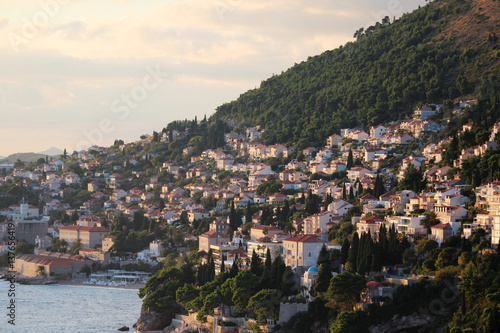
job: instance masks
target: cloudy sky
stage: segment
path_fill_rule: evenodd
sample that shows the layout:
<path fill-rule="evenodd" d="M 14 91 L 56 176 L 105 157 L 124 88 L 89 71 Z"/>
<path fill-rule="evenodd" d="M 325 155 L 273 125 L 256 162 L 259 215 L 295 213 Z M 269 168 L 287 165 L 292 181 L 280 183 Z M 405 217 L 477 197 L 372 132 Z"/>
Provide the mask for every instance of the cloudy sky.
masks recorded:
<path fill-rule="evenodd" d="M 18 152 L 38 152 L 53 146 L 70 151 L 85 148 L 91 144 L 110 145 L 116 139 L 135 141 L 140 135 L 160 130 L 171 121 L 211 115 L 219 105 L 237 98 L 241 93 L 259 86 L 261 81 L 315 55 L 350 41 L 355 30 L 381 20 L 385 15 L 398 17 L 424 4 L 425 0 L 352 0 L 348 2 L 332 0 L 96 0 L 18 0 L 0 2 L 0 156 Z"/>

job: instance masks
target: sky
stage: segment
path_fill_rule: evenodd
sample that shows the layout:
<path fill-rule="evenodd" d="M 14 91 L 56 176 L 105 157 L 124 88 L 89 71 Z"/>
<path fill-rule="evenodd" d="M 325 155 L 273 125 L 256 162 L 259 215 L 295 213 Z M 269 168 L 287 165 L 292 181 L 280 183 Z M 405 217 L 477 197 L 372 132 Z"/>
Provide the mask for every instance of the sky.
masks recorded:
<path fill-rule="evenodd" d="M 54 147 L 71 151 L 84 149 L 92 145 L 109 146 L 118 138 L 128 142 L 137 140 L 141 135 L 159 131 L 172 121 L 208 117 L 213 114 L 218 106 L 236 99 L 247 90 L 257 88 L 262 81 L 316 55 L 353 40 L 353 33 L 360 27 L 367 27 L 387 16 L 398 17 L 425 4 L 425 0 L 352 0 L 348 2 L 332 0 L 34 0 L 0 1 L 0 156 L 21 152 L 38 152 Z"/>

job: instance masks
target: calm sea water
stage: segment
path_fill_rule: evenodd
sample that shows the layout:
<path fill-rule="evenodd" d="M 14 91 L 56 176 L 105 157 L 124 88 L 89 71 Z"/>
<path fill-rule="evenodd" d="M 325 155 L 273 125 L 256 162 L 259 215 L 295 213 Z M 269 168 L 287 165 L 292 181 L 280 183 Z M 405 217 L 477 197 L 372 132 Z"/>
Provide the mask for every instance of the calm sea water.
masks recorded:
<path fill-rule="evenodd" d="M 8 311 L 9 299 L 8 295 L 9 283 L 0 279 L 0 333 L 8 333 L 12 332 L 35 333 L 97 333 L 118 332 L 118 328 L 125 326 L 131 327 L 131 332 L 135 331 L 132 327 L 140 315 L 141 301 L 137 294 L 139 290 L 134 290 L 100 287 L 59 285 L 44 285 L 40 286 L 22 285 L 16 285 L 16 315 L 15 326 L 8 324 Z"/>

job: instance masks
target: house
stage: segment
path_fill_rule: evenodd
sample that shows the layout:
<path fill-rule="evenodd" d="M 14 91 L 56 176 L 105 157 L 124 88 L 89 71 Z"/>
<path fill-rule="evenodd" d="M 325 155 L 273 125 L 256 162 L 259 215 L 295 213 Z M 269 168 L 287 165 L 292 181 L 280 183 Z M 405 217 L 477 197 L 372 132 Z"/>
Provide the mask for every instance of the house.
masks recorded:
<path fill-rule="evenodd" d="M 66 185 L 79 184 L 81 181 L 81 179 L 77 174 L 73 173 L 68 173 L 68 174 L 64 176 L 64 180 Z"/>
<path fill-rule="evenodd" d="M 40 274 L 40 268 L 42 267 L 44 273 L 48 276 L 65 276 L 80 272 L 80 271 L 86 264 L 84 260 L 81 256 L 77 255 L 72 256 L 68 254 L 54 253 L 44 253 L 43 255 L 27 254 L 23 254 L 16 256 L 14 263 L 14 271 L 28 277 L 38 277 Z"/>
<path fill-rule="evenodd" d="M 367 140 L 369 137 L 369 135 L 365 132 L 362 130 L 356 130 L 349 132 L 348 137 L 360 143 L 364 140 Z"/>
<path fill-rule="evenodd" d="M 436 205 L 434 208 L 435 214 L 436 212 L 437 217 L 442 223 L 446 223 L 450 224 L 453 230 L 453 234 L 458 234 L 462 223 L 458 220 L 463 218 L 467 215 L 468 211 L 466 208 L 457 206 L 450 206 L 442 204 L 443 205 Z"/>
<path fill-rule="evenodd" d="M 284 232 L 280 229 L 272 226 L 263 225 L 259 225 L 259 226 L 252 227 L 250 230 L 250 236 L 252 241 L 265 237 L 272 239 L 275 235 L 283 233 Z"/>
<path fill-rule="evenodd" d="M 209 231 L 199 236 L 199 251 L 204 251 L 208 253 L 212 245 L 222 245 L 228 243 L 230 239 L 228 235 L 220 233 L 216 231 Z"/>
<path fill-rule="evenodd" d="M 318 232 L 329 229 L 329 226 L 326 224 L 331 221 L 334 215 L 334 213 L 330 211 L 324 211 L 319 213 L 315 214 L 304 219 L 303 224 L 303 230 L 305 234 L 315 234 Z"/>
<path fill-rule="evenodd" d="M 81 216 L 77 221 L 77 225 L 82 226 L 90 227 L 97 226 L 101 226 L 101 218 L 98 217 L 94 215 L 89 215 L 87 216 Z"/>
<path fill-rule="evenodd" d="M 328 145 L 331 149 L 334 146 L 338 146 L 342 141 L 342 137 L 336 134 L 332 134 L 334 135 L 329 136 L 327 140 L 327 147 Z"/>
<path fill-rule="evenodd" d="M 391 196 L 392 206 L 393 211 L 396 213 L 403 213 L 405 209 L 407 204 L 411 198 L 415 197 L 416 193 L 410 190 L 402 190 L 404 191 L 400 191 L 395 194 Z"/>
<path fill-rule="evenodd" d="M 378 232 L 380 227 L 384 220 L 381 218 L 374 216 L 370 216 L 370 217 L 359 220 L 356 224 L 356 229 L 359 234 L 365 233 L 369 232 L 372 236 L 373 235 Z"/>
<path fill-rule="evenodd" d="M 441 223 L 431 227 L 431 238 L 440 244 L 448 237 L 453 235 L 453 231 L 451 225 L 447 223 Z"/>
<path fill-rule="evenodd" d="M 105 252 L 109 252 L 110 248 L 114 245 L 114 241 L 116 237 L 117 236 L 108 236 L 104 238 L 102 242 L 102 251 Z"/>
<path fill-rule="evenodd" d="M 195 209 L 187 212 L 189 222 L 191 223 L 197 220 L 199 220 L 210 217 L 210 212 L 209 212 L 205 209 Z"/>
<path fill-rule="evenodd" d="M 394 225 L 397 231 L 406 235 L 424 235 L 427 233 L 427 229 L 422 225 L 422 221 L 424 220 L 424 216 L 393 216 L 389 217 L 386 217 L 386 223 L 390 225 Z"/>
<path fill-rule="evenodd" d="M 381 125 L 377 125 L 379 126 L 375 126 L 370 129 L 370 137 L 378 139 L 379 138 L 385 134 L 386 134 L 386 127 L 385 127 Z"/>
<path fill-rule="evenodd" d="M 276 193 L 272 195 L 270 195 L 267 199 L 268 203 L 272 205 L 273 204 L 282 203 L 286 200 L 288 200 L 288 196 L 280 193 Z"/>
<path fill-rule="evenodd" d="M 328 243 L 320 239 L 315 235 L 299 235 L 283 240 L 284 258 L 285 264 L 293 269 L 300 267 L 308 267 L 315 266 L 322 246 Z"/>
<path fill-rule="evenodd" d="M 88 183 L 88 192 L 95 192 L 99 191 L 99 183 L 95 181 Z"/>
<path fill-rule="evenodd" d="M 108 234 L 110 230 L 104 227 L 95 227 L 72 225 L 61 227 L 59 229 L 60 240 L 66 240 L 69 246 L 78 239 L 80 239 L 83 246 L 87 248 L 92 248 L 96 245 L 101 245 L 104 236 Z"/>

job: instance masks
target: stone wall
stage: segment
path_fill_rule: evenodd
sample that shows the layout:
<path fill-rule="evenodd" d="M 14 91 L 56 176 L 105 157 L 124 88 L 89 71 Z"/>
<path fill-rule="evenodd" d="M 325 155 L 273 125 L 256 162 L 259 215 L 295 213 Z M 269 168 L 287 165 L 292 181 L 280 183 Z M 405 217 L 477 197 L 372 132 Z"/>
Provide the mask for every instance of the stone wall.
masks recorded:
<path fill-rule="evenodd" d="M 280 308 L 278 325 L 279 324 L 281 325 L 289 321 L 291 317 L 292 317 L 299 312 L 306 312 L 308 309 L 308 304 L 306 303 L 280 303 Z"/>

